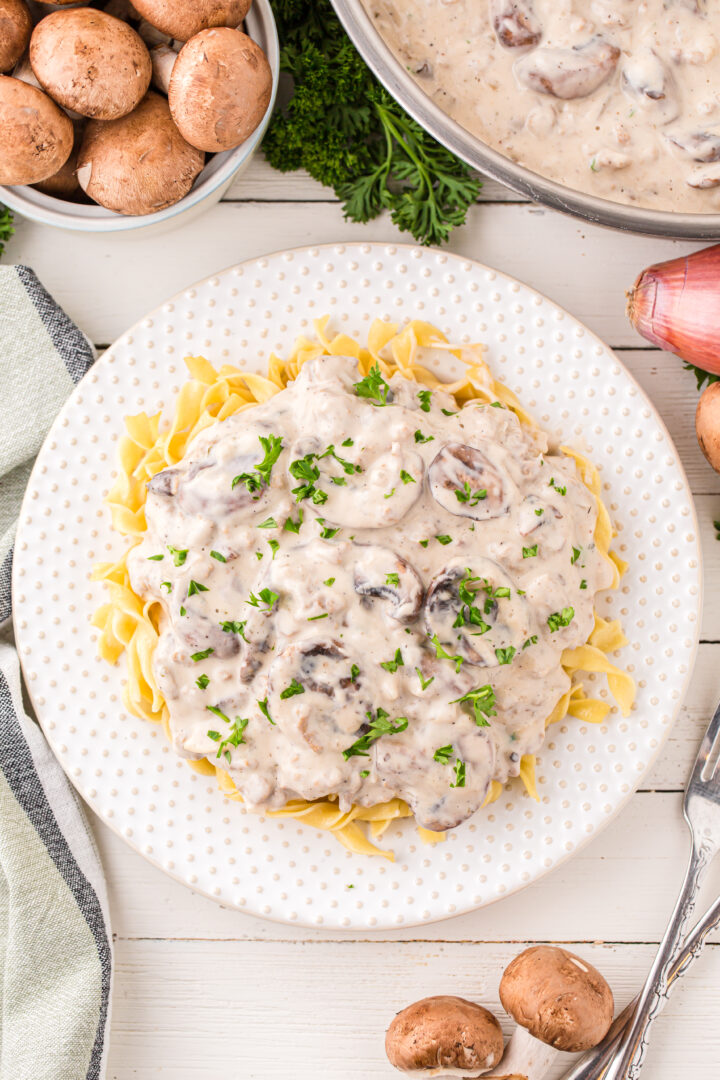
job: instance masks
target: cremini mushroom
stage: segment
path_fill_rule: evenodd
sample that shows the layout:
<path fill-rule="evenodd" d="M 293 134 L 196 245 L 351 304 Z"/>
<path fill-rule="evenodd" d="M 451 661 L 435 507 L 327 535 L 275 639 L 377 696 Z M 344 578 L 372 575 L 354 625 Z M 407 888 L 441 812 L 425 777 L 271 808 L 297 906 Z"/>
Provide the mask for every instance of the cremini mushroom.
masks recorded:
<path fill-rule="evenodd" d="M 47 93 L 62 106 L 86 117 L 101 120 L 117 119 L 130 113 L 141 101 L 148 89 L 152 73 L 152 66 L 147 48 L 137 33 L 126 23 L 104 12 L 86 8 L 54 12 L 38 23 L 31 37 L 29 55 L 34 74 Z"/>
<path fill-rule="evenodd" d="M 714 382 L 706 388 L 699 400 L 696 412 L 696 433 L 700 448 L 709 463 L 715 471 L 720 472 L 720 382 Z"/>
<path fill-rule="evenodd" d="M 75 121 L 74 126 L 74 143 L 72 152 L 60 169 L 51 176 L 33 186 L 43 193 L 47 195 L 62 199 L 71 200 L 81 191 L 77 176 L 77 164 L 79 151 L 82 140 L 84 121 Z"/>
<path fill-rule="evenodd" d="M 242 23 L 251 5 L 251 0 L 133 0 L 134 6 L 143 18 L 152 26 L 166 34 L 171 38 L 184 42 L 201 31 L 214 27 L 237 27 Z"/>
<path fill-rule="evenodd" d="M 153 72 L 152 85 L 158 90 L 166 95 L 168 94 L 170 79 L 178 54 L 178 49 L 169 44 L 160 44 L 152 47 L 150 51 Z"/>
<path fill-rule="evenodd" d="M 73 122 L 43 91 L 10 76 L 0 76 L 0 184 L 35 184 L 56 173 L 69 158 L 73 145 Z"/>
<path fill-rule="evenodd" d="M 0 0 L 0 72 L 9 72 L 21 58 L 27 47 L 32 30 L 32 20 L 30 12 L 24 0 Z"/>
<path fill-rule="evenodd" d="M 78 179 L 83 190 L 98 203 L 116 212 L 129 215 L 149 214 L 171 205 L 186 195 L 203 167 L 205 154 L 188 144 L 182 137 L 173 123 L 167 103 L 160 95 L 150 92 L 130 115 L 111 121 L 88 121 L 78 161 Z"/>
<path fill-rule="evenodd" d="M 387 1057 L 393 1066 L 413 1077 L 430 1077 L 453 1076 L 471 1078 L 480 1076 L 497 1065 L 503 1054 L 503 1039 L 501 1027 L 493 1014 L 483 1007 L 460 997 L 442 995 L 425 998 L 409 1006 L 396 1015 L 387 1031 L 385 1045 Z"/>
<path fill-rule="evenodd" d="M 264 52 L 252 39 L 240 31 L 228 28 L 206 30 L 195 35 L 181 50 L 173 67 L 169 88 L 169 101 L 172 114 L 179 129 L 188 142 L 200 149 L 216 153 L 242 144 L 259 125 L 269 105 L 272 88 L 272 73 Z"/>
<path fill-rule="evenodd" d="M 612 992 L 603 976 L 591 965 L 565 949 L 551 946 L 537 946 L 527 949 L 516 957 L 505 970 L 500 985 L 500 998 L 503 1006 L 519 1026 L 510 1041 L 497 1071 L 497 1077 L 516 1074 L 531 1080 L 541 1080 L 558 1051 L 573 1053 L 591 1049 L 603 1039 L 612 1022 L 614 1005 Z"/>

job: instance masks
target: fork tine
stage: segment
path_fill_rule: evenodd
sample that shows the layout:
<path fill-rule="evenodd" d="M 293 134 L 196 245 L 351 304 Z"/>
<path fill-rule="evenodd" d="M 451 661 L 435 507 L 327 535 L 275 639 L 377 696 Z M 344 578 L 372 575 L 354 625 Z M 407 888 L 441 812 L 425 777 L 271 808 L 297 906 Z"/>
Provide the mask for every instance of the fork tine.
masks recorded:
<path fill-rule="evenodd" d="M 720 775 L 720 771 L 716 767 L 712 776 L 706 778 L 702 775 L 720 735 L 720 705 L 719 703 L 702 741 L 692 770 L 687 788 L 687 794 L 694 786 L 707 784 L 716 776 Z"/>

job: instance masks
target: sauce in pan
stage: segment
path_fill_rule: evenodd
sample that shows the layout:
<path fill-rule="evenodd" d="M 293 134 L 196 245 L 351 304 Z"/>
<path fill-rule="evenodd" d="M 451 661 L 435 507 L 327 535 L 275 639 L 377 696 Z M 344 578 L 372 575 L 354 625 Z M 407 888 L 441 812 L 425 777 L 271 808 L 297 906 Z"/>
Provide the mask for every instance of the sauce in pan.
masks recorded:
<path fill-rule="evenodd" d="M 545 737 L 545 720 L 570 683 L 561 665 L 562 650 L 585 642 L 593 628 L 594 593 L 611 585 L 612 569 L 594 545 L 596 505 L 569 458 L 548 454 L 546 436 L 522 427 L 514 413 L 500 406 L 469 403 L 460 410 L 453 397 L 402 378 L 361 377 L 352 358 L 327 356 L 306 363 L 296 380 L 269 401 L 213 426 L 194 440 L 181 464 L 157 474 L 149 484 L 146 538 L 127 558 L 133 589 L 144 598 L 161 602 L 163 614 L 153 668 L 169 710 L 174 747 L 183 757 L 219 759 L 250 806 L 280 808 L 290 799 L 337 795 L 341 807 L 376 805 L 396 795 L 408 801 L 420 825 L 437 831 L 459 824 L 483 804 L 491 781 L 518 775 L 522 755 L 537 751 Z"/>
<path fill-rule="evenodd" d="M 364 0 L 365 6 L 392 51 L 439 106 L 472 133 L 514 161 L 567 186 L 611 200 L 655 209 L 705 213 L 720 211 L 720 7 L 711 0 Z"/>

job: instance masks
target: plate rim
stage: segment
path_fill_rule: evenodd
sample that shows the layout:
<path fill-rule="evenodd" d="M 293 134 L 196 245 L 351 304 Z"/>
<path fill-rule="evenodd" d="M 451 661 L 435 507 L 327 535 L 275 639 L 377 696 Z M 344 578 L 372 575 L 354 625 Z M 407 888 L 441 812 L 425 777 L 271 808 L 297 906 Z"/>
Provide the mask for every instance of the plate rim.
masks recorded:
<path fill-rule="evenodd" d="M 505 900 L 544 879 L 584 849 L 608 827 L 628 805 L 644 779 L 650 774 L 676 723 L 691 681 L 698 657 L 704 601 L 704 563 L 694 496 L 680 455 L 661 415 L 643 388 L 610 346 L 582 321 L 550 297 L 518 278 L 473 258 L 433 246 L 423 246 L 405 242 L 356 240 L 301 245 L 291 248 L 281 248 L 236 262 L 190 283 L 138 318 L 102 352 L 70 393 L 53 421 L 37 454 L 20 507 L 13 550 L 11 596 L 15 596 L 21 561 L 18 557 L 32 487 L 44 451 L 91 375 L 120 342 L 148 319 L 154 319 L 166 305 L 175 303 L 187 293 L 240 268 L 288 255 L 342 249 L 369 249 L 361 254 L 370 254 L 374 248 L 394 255 L 398 250 L 445 256 L 520 286 L 550 305 L 584 330 L 591 340 L 612 356 L 648 408 L 672 449 L 688 501 L 695 538 L 698 577 L 697 618 L 686 674 L 671 713 L 671 719 L 658 738 L 657 746 L 649 753 L 646 768 L 633 781 L 629 789 L 590 833 L 579 839 L 572 849 L 561 854 L 548 867 L 544 867 L 527 882 L 521 881 L 480 904 L 470 903 L 455 912 L 434 915 L 428 918 L 406 918 L 399 926 L 388 919 L 373 926 L 362 923 L 362 931 L 371 934 L 410 929 L 462 917 Z M 301 917 L 291 920 L 278 914 L 258 913 L 238 906 L 226 898 L 216 896 L 196 882 L 190 882 L 177 871 L 164 866 L 156 855 L 142 850 L 135 838 L 124 835 L 120 825 L 102 813 L 96 801 L 80 790 L 71 774 L 69 765 L 57 754 L 50 735 L 33 692 L 33 682 L 26 671 L 22 645 L 23 631 L 18 624 L 17 607 L 12 604 L 12 624 L 25 689 L 34 713 L 50 749 L 76 794 L 115 835 L 155 868 L 194 893 L 245 916 L 289 926 L 343 934 L 356 933 L 361 923 L 342 926 L 338 921 L 317 925 Z"/>

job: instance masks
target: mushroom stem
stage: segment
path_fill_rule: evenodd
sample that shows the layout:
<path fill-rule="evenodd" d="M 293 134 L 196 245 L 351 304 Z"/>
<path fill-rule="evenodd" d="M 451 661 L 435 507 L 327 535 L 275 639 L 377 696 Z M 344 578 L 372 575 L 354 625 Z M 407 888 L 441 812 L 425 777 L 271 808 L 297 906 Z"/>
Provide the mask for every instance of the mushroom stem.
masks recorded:
<path fill-rule="evenodd" d="M 518 1027 L 513 1034 L 507 1046 L 504 1054 L 494 1074 L 490 1074 L 487 1080 L 513 1075 L 523 1077 L 527 1080 L 539 1080 L 546 1075 L 551 1064 L 557 1055 L 557 1050 L 552 1046 L 542 1042 L 533 1036 L 524 1028 Z"/>

